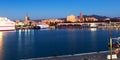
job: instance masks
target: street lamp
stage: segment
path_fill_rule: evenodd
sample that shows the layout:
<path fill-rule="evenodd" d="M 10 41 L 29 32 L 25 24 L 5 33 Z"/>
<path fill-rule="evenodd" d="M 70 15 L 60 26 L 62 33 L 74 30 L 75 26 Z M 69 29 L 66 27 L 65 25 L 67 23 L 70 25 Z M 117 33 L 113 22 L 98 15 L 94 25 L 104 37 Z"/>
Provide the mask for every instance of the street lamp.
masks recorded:
<path fill-rule="evenodd" d="M 110 55 L 107 56 L 108 59 L 113 60 L 113 59 L 117 59 L 117 55 L 115 55 L 119 53 L 119 50 L 118 49 L 114 50 L 114 52 L 115 54 L 113 54 L 113 51 L 112 52 L 113 48 L 119 48 L 120 47 L 120 43 L 119 46 L 118 45 L 116 45 L 116 43 L 113 41 L 113 39 L 116 39 L 116 38 L 112 38 L 112 30 L 111 30 L 111 27 L 112 25 L 111 25 L 111 21 L 110 20 L 108 25 L 110 30 L 109 30 L 109 34 L 110 34 L 109 47 L 110 48 Z M 115 44 L 113 44 L 114 42 Z M 117 38 L 117 39 L 119 39 Z M 117 42 L 118 43 L 118 42 Z"/>
<path fill-rule="evenodd" d="M 110 27 L 109 33 L 110 31 L 110 39 L 109 43 L 110 49 L 110 60 L 112 60 L 114 58 L 113 55 L 112 51 L 113 49 L 113 41 L 111 28 Z M 116 50 L 117 52 L 118 54 L 118 50 Z M 117 46 L 116 48 L 118 48 Z M 110 25 L 109 24 L 109 26 L 110 26 Z M 116 58 L 117 58 L 117 57 L 116 56 Z"/>
<path fill-rule="evenodd" d="M 112 34 L 110 30 L 110 59 L 112 60 Z"/>
<path fill-rule="evenodd" d="M 109 41 L 110 47 L 110 59 L 112 60 L 112 33 L 111 28 L 109 32 L 110 32 L 110 43 Z M 111 22 L 110 21 L 110 23 L 111 23 Z M 110 26 L 110 25 L 109 24 L 109 26 Z"/>
<path fill-rule="evenodd" d="M 117 59 L 117 55 L 115 55 L 119 53 L 119 49 L 117 48 L 120 48 L 120 43 L 118 42 L 118 38 L 111 38 L 110 36 L 109 48 L 110 46 L 110 55 L 108 55 L 108 59 L 113 60 L 113 59 Z M 113 51 L 113 47 L 115 50 L 114 51 L 114 55 L 113 53 L 112 49 Z M 112 40 L 115 39 L 115 41 Z M 113 44 L 113 42 L 114 42 L 114 43 Z M 116 42 L 117 42 L 117 43 L 116 44 Z"/>

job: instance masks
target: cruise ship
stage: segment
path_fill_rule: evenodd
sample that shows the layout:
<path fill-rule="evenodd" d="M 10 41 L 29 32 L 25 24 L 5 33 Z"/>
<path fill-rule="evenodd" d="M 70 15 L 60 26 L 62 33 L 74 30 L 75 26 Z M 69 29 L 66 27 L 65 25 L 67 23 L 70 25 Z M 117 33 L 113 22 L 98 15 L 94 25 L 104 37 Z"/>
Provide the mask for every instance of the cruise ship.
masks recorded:
<path fill-rule="evenodd" d="M 6 31 L 11 30 L 15 30 L 15 22 L 14 22 L 9 19 L 5 17 L 0 17 L 0 31 Z"/>

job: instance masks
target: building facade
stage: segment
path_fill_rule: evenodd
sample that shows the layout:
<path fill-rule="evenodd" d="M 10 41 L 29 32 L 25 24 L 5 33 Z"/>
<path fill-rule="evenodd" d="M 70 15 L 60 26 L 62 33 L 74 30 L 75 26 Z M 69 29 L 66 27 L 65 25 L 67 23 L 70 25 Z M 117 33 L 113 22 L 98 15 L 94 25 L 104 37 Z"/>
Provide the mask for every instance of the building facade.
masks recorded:
<path fill-rule="evenodd" d="M 83 14 L 81 13 L 80 12 L 79 21 L 80 22 L 84 22 Z"/>
<path fill-rule="evenodd" d="M 67 22 L 77 22 L 76 17 L 73 15 L 69 15 L 71 16 L 67 16 Z"/>

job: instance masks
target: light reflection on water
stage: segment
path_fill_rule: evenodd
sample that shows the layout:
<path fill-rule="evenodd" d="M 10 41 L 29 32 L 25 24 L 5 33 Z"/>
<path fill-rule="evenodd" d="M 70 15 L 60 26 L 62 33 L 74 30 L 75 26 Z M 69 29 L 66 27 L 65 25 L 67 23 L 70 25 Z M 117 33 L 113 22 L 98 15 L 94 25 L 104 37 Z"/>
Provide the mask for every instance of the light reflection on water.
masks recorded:
<path fill-rule="evenodd" d="M 33 44 L 34 46 L 34 30 L 19 30 L 18 33 L 18 47 L 19 49 L 18 50 L 19 56 L 24 56 L 22 55 L 27 56 L 33 54 L 33 49 L 34 51 L 33 47 L 34 48 Z M 24 54 L 23 55 L 23 53 L 24 53 Z"/>
<path fill-rule="evenodd" d="M 21 33 L 22 35 L 21 31 L 23 30 L 19 30 L 18 33 L 18 51 L 21 51 L 22 49 L 22 36 Z M 19 56 L 21 56 L 21 52 L 18 52 Z"/>
<path fill-rule="evenodd" d="M 97 30 L 97 28 L 91 28 L 89 29 L 93 32 Z"/>
<path fill-rule="evenodd" d="M 97 29 L 98 28 L 92 28 L 90 29 L 92 33 L 91 34 L 91 44 L 94 48 L 92 49 L 97 49 L 97 40 L 96 42 L 97 38 L 97 31 L 96 33 Z"/>
<path fill-rule="evenodd" d="M 3 60 L 3 34 L 4 33 L 0 32 L 0 60 Z"/>
<path fill-rule="evenodd" d="M 68 47 L 71 51 L 70 52 L 71 54 L 74 53 L 75 48 L 77 48 L 77 46 L 76 41 L 77 43 L 76 38 L 77 38 L 75 32 L 75 30 L 71 29 L 73 30 L 68 30 L 68 36 L 67 34 L 68 38 L 67 36 L 68 40 L 67 38 L 68 46 L 70 47 Z M 71 35 L 70 32 L 73 32 Z"/>
<path fill-rule="evenodd" d="M 47 56 L 60 55 L 73 54 L 80 53 L 93 52 L 98 50 L 99 51 L 103 51 L 108 49 L 107 43 L 109 39 L 109 31 L 107 30 L 102 30 L 94 28 L 90 29 L 82 29 L 78 30 L 74 29 L 67 29 L 59 30 L 61 29 L 55 30 L 19 30 L 12 32 L 1 32 L 0 35 L 0 60 L 6 58 L 6 60 L 12 60 L 28 58 L 45 57 Z M 115 36 L 113 37 L 119 36 L 118 32 L 120 32 L 120 31 L 113 31 Z"/>

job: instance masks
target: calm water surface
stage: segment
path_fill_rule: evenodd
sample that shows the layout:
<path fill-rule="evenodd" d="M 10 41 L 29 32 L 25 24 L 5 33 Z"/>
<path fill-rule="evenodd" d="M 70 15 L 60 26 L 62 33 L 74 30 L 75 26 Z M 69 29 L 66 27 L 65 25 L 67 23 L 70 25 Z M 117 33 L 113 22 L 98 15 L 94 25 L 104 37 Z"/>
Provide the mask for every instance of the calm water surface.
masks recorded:
<path fill-rule="evenodd" d="M 100 51 L 104 51 L 108 50 L 109 33 L 109 30 L 105 30 L 97 29 L 98 30 L 92 29 L 81 29 L 77 30 L 73 29 L 66 30 L 68 29 L 59 29 L 57 30 L 24 30 L 8 31 L 1 31 L 0 34 L 0 60 L 16 60 L 29 58 L 44 57 L 53 56 L 62 55 L 73 54 L 84 53 Z M 120 31 L 118 30 L 112 30 L 113 37 L 119 37 L 120 35 Z"/>

